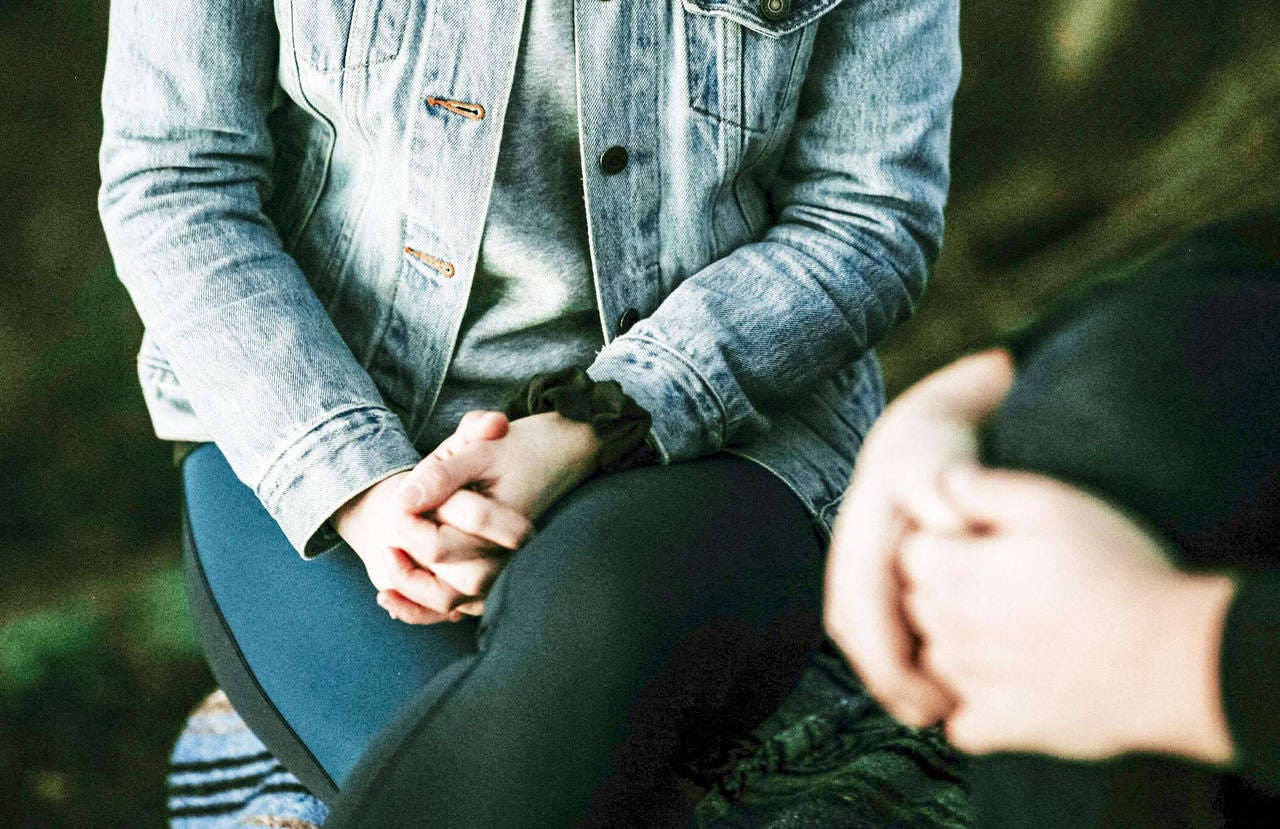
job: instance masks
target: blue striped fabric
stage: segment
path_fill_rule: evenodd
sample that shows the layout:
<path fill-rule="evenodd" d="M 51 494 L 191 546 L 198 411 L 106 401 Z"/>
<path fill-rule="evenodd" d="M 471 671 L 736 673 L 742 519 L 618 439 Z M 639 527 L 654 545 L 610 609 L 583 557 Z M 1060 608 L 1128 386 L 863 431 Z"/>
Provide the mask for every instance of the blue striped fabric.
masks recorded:
<path fill-rule="evenodd" d="M 328 813 L 324 805 L 275 759 L 245 725 L 220 690 L 206 699 L 189 719 L 173 750 L 168 781 L 168 810 L 172 829 L 243 829 L 247 827 L 274 827 L 278 829 L 315 829 L 322 826 Z"/>

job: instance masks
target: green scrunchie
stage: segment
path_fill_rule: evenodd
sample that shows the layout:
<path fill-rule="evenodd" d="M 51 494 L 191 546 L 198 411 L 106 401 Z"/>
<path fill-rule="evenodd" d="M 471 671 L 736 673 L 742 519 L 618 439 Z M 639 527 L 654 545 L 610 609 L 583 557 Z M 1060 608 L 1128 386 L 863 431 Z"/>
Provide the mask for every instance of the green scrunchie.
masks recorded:
<path fill-rule="evenodd" d="M 568 367 L 557 371 L 535 375 L 523 386 L 513 391 L 503 405 L 503 412 L 510 420 L 553 411 L 574 422 L 589 423 L 602 444 L 599 459 L 599 469 L 607 474 L 657 462 L 657 454 L 647 441 L 651 425 L 651 415 L 623 391 L 620 384 L 614 380 L 595 381 L 581 367 Z"/>

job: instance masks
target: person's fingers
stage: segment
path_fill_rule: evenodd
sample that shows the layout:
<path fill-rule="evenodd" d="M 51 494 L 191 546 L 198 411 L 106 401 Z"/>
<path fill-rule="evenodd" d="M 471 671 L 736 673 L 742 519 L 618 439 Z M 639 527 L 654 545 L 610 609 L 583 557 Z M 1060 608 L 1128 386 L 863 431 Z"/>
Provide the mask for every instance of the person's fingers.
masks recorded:
<path fill-rule="evenodd" d="M 489 460 L 489 453 L 482 451 L 482 443 L 471 443 L 445 458 L 430 455 L 422 461 L 401 480 L 398 491 L 399 504 L 402 508 L 419 514 L 436 509 L 452 495 L 470 484 L 483 479 Z"/>
<path fill-rule="evenodd" d="M 950 666 L 937 664 L 939 648 L 944 648 L 962 635 L 955 627 L 957 615 L 945 598 L 940 600 L 936 591 L 918 589 L 909 586 L 903 590 L 902 606 L 907 625 L 917 638 L 916 663 L 922 670 L 946 682 L 954 682 L 954 676 L 945 669 Z"/>
<path fill-rule="evenodd" d="M 388 548 L 385 555 L 388 578 L 393 589 L 409 600 L 429 610 L 446 614 L 465 602 L 470 598 L 435 576 L 433 572 L 418 566 L 403 550 Z"/>
<path fill-rule="evenodd" d="M 377 594 L 377 603 L 394 619 L 411 624 L 433 624 L 442 622 L 457 621 L 462 617 L 459 610 L 443 613 L 429 609 L 411 601 L 395 590 L 383 590 Z"/>
<path fill-rule="evenodd" d="M 435 515 L 439 522 L 450 526 L 463 533 L 491 542 L 509 550 L 518 549 L 534 529 L 532 521 L 520 512 L 493 499 L 470 490 L 463 489 L 456 492 L 435 510 Z"/>
<path fill-rule="evenodd" d="M 990 469 L 975 465 L 957 465 L 946 470 L 942 477 L 942 486 L 947 496 L 971 527 L 991 529 L 1014 526 L 1027 526 L 1037 524 L 1056 515 L 1071 496 L 1071 492 L 1066 485 L 1052 479 L 1032 473 L 1002 469 Z"/>
<path fill-rule="evenodd" d="M 428 568 L 446 558 L 447 552 L 442 549 L 439 524 L 432 520 L 407 511 L 395 514 L 395 531 L 402 549 L 421 566 Z"/>
<path fill-rule="evenodd" d="M 950 714 L 953 714 L 957 701 L 965 699 L 965 693 L 970 687 L 973 677 L 970 663 L 966 653 L 966 637 L 953 631 L 943 631 L 943 635 L 922 638 L 919 650 L 919 667 L 941 685 L 947 688 L 952 706 Z"/>
<path fill-rule="evenodd" d="M 465 414 L 452 434 L 400 481 L 397 494 L 401 506 L 413 512 L 422 513 L 436 508 L 455 492 L 479 479 L 487 461 L 487 456 L 482 453 L 462 451 L 476 444 L 505 437 L 509 429 L 509 419 L 501 412 L 475 410 Z"/>
<path fill-rule="evenodd" d="M 470 599 L 479 598 L 487 594 L 493 582 L 509 561 L 510 554 L 500 549 L 494 549 L 487 555 L 438 563 L 429 568 L 438 580 L 448 585 Z M 446 544 L 459 545 L 474 541 L 473 538 L 444 525 L 441 529 L 441 535 Z M 449 537 L 456 533 L 457 541 Z"/>
<path fill-rule="evenodd" d="M 503 548 L 486 539 L 470 535 L 437 520 L 433 512 L 431 517 L 424 518 L 407 511 L 395 516 L 395 527 L 401 547 L 419 566 L 432 569 L 441 564 L 453 562 L 465 562 L 492 556 L 504 552 Z"/>
<path fill-rule="evenodd" d="M 902 610 L 908 626 L 920 641 L 918 660 L 924 670 L 948 683 L 956 681 L 950 665 L 932 664 L 926 652 L 936 654 L 936 647 L 963 644 L 973 627 L 971 602 L 974 580 L 973 561 L 986 555 L 982 538 L 938 535 L 918 532 L 904 538 L 899 548 L 896 564 L 902 584 Z"/>
<path fill-rule="evenodd" d="M 487 440 L 500 439 L 508 433 L 510 423 L 508 418 L 502 412 L 486 410 L 472 410 L 463 415 L 454 433 L 462 435 L 465 440 Z"/>
<path fill-rule="evenodd" d="M 838 517 L 828 568 L 825 614 L 827 630 L 853 666 L 870 693 L 903 722 L 919 726 L 930 725 L 945 715 L 951 705 L 947 693 L 915 667 L 915 640 L 901 612 L 899 581 L 892 562 L 893 552 L 905 526 L 887 507 L 875 505 L 863 510 L 855 503 Z"/>
<path fill-rule="evenodd" d="M 510 422 L 503 413 L 495 411 L 475 410 L 466 413 L 459 422 L 454 432 L 432 451 L 431 455 L 442 460 L 449 458 L 457 451 L 472 442 L 483 440 L 494 440 L 502 438 L 508 433 Z"/>
<path fill-rule="evenodd" d="M 945 596 L 961 591 L 973 568 L 975 557 L 982 557 L 982 562 L 990 555 L 989 548 L 994 547 L 985 536 L 942 534 L 920 531 L 904 534 L 898 546 L 895 564 L 905 584 L 915 590 L 930 593 L 936 592 Z"/>
<path fill-rule="evenodd" d="M 956 748 L 967 754 L 979 755 L 1016 747 L 1014 741 L 1010 740 L 1011 725 L 1007 716 L 993 716 L 993 711 L 987 706 L 966 702 L 958 705 L 946 722 L 945 733 L 948 741 Z"/>
<path fill-rule="evenodd" d="M 978 465 L 976 457 L 933 458 L 929 464 L 917 464 L 914 468 L 902 470 L 892 484 L 897 504 L 908 516 L 912 524 L 934 532 L 949 533 L 961 533 L 968 527 L 968 519 L 951 497 L 944 483 L 945 470 Z"/>
<path fill-rule="evenodd" d="M 476 599 L 457 607 L 454 612 L 463 616 L 469 616 L 478 617 L 484 614 L 485 601 L 481 599 Z"/>

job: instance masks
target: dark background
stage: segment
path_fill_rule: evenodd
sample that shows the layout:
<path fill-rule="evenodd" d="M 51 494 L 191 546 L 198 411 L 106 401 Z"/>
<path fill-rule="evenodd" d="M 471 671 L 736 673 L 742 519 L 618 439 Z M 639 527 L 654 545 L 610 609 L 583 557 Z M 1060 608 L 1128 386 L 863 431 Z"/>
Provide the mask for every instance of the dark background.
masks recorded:
<path fill-rule="evenodd" d="M 0 406 L 0 823 L 0 827 L 160 827 L 165 754 L 186 711 L 213 685 L 192 644 L 175 565 L 178 554 L 176 480 L 167 449 L 151 437 L 132 371 L 140 326 L 112 272 L 96 213 L 96 151 L 101 125 L 97 96 L 105 45 L 106 0 L 0 0 Z M 1270 0 L 1206 3 L 1201 0 L 970 0 L 963 9 L 964 79 L 956 109 L 948 239 L 930 292 L 917 318 L 894 334 L 882 350 L 892 390 L 1027 318 L 1070 283 L 1191 225 L 1280 199 L 1280 8 Z"/>

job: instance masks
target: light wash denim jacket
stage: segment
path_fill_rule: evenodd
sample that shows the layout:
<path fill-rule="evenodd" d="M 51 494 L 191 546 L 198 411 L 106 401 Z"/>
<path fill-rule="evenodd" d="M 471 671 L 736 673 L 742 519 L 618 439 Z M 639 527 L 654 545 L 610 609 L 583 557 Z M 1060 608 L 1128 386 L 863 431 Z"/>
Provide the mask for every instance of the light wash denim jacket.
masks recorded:
<path fill-rule="evenodd" d="M 138 363 L 156 432 L 169 440 L 214 440 L 304 556 L 323 550 L 321 525 L 347 498 L 421 458 L 415 443 L 444 378 L 474 274 L 520 37 L 525 4 L 518 0 L 113 0 L 104 95 L 101 210 L 117 269 L 148 329 Z M 915 306 L 941 238 L 951 105 L 959 74 L 957 0 L 575 0 L 578 112 L 591 254 L 605 345 L 589 372 L 615 380 L 654 416 L 653 433 L 665 463 L 731 449 L 776 471 L 823 525 L 833 515 L 864 433 L 884 403 L 872 344 Z"/>

